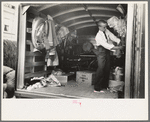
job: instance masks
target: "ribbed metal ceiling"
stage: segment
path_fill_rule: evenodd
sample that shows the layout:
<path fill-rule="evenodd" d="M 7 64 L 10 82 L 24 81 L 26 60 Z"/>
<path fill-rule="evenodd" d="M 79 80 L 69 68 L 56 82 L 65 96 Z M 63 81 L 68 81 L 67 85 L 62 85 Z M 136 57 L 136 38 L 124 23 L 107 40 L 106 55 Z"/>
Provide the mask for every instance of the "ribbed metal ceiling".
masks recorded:
<path fill-rule="evenodd" d="M 63 26 L 68 27 L 70 31 L 77 30 L 78 34 L 81 35 L 95 35 L 98 30 L 97 23 L 98 20 L 102 19 L 106 20 L 112 17 L 113 16 L 119 17 L 123 15 L 116 9 L 119 4 L 88 4 L 84 3 L 78 4 L 73 4 L 75 3 L 70 4 L 62 3 L 63 4 L 57 3 L 49 3 L 47 4 L 29 4 L 32 6 L 39 12 L 40 12 L 46 15 L 50 15 L 54 20 L 57 23 Z M 121 5 L 123 6 L 125 11 L 127 10 L 127 5 L 125 4 Z M 23 4 L 26 5 L 28 4 Z"/>

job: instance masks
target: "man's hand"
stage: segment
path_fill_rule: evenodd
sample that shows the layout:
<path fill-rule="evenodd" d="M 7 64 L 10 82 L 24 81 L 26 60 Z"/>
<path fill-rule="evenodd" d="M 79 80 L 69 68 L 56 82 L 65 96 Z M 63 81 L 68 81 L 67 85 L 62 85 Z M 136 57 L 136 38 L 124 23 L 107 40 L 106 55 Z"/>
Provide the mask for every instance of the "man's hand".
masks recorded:
<path fill-rule="evenodd" d="M 118 49 L 123 50 L 124 47 L 122 46 L 115 46 L 110 50 L 120 50 Z"/>

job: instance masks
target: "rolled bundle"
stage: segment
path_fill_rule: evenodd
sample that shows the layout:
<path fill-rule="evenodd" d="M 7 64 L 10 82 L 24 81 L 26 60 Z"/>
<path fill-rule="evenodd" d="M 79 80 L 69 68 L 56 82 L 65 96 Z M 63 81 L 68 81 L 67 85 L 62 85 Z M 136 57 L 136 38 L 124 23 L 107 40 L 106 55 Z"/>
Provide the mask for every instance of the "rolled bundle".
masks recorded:
<path fill-rule="evenodd" d="M 34 18 L 32 25 L 32 42 L 34 46 L 36 49 L 41 50 L 45 48 L 44 42 L 44 38 L 45 34 L 44 36 L 45 31 L 44 33 L 45 25 L 45 20 L 44 19 L 40 17 L 35 17 L 37 18 Z"/>
<path fill-rule="evenodd" d="M 112 17 L 107 20 L 107 22 L 109 27 L 114 29 L 116 31 L 118 31 L 116 32 L 120 35 L 118 36 L 125 37 L 126 33 L 126 30 L 127 26 L 126 28 L 126 23 L 125 19 L 119 19 L 115 16 Z"/>
<path fill-rule="evenodd" d="M 85 42 L 83 45 L 83 51 L 88 52 L 90 52 L 93 48 L 94 50 L 94 48 L 93 44 L 89 42 Z"/>

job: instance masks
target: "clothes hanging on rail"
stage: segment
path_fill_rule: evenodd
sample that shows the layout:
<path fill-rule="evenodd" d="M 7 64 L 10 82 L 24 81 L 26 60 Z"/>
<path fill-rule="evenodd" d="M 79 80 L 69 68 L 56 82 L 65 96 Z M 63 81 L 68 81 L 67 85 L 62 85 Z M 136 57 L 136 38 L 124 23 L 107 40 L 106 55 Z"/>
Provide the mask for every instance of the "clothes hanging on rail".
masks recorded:
<path fill-rule="evenodd" d="M 45 60 L 46 60 L 47 64 L 47 66 L 55 66 L 59 65 L 58 55 L 57 54 L 56 47 L 59 43 L 59 42 L 56 35 L 55 27 L 54 22 L 50 16 L 48 14 L 47 16 L 47 27 L 49 30 L 47 38 L 45 42 L 47 52 Z"/>
<path fill-rule="evenodd" d="M 47 66 L 57 66 L 59 64 L 58 57 L 56 50 L 56 46 L 60 43 L 59 42 L 56 35 L 55 26 L 54 22 L 51 16 L 49 15 L 47 15 L 47 19 L 44 19 L 40 17 L 36 17 L 33 21 L 32 26 L 32 41 L 35 48 L 33 51 L 34 52 L 38 51 L 42 52 L 40 51 L 45 48 L 47 53 L 46 52 L 45 61 L 47 62 Z"/>
<path fill-rule="evenodd" d="M 65 39 L 65 38 L 67 35 L 68 33 L 69 35 L 69 29 L 66 27 L 63 26 L 59 29 L 58 34 L 59 36 L 60 34 L 60 38 Z"/>

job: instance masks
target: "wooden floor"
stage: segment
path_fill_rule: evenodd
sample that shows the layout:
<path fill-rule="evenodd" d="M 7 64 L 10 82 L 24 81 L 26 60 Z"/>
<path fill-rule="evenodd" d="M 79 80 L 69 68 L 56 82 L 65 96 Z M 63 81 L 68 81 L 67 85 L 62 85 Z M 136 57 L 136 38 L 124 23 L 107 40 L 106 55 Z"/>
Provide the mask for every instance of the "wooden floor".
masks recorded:
<path fill-rule="evenodd" d="M 43 94 L 43 93 L 48 94 L 48 93 L 52 94 L 61 95 L 71 96 L 79 98 L 90 98 L 94 99 L 92 98 L 97 99 L 101 98 L 108 99 L 113 99 L 118 98 L 118 93 L 112 93 L 108 91 L 105 91 L 105 93 L 95 93 L 93 87 L 93 85 L 82 82 L 79 83 L 74 81 L 75 80 L 73 80 L 69 81 L 66 85 L 65 83 L 65 86 L 57 87 L 53 87 L 51 86 L 35 89 L 31 91 L 35 92 L 39 92 Z"/>

